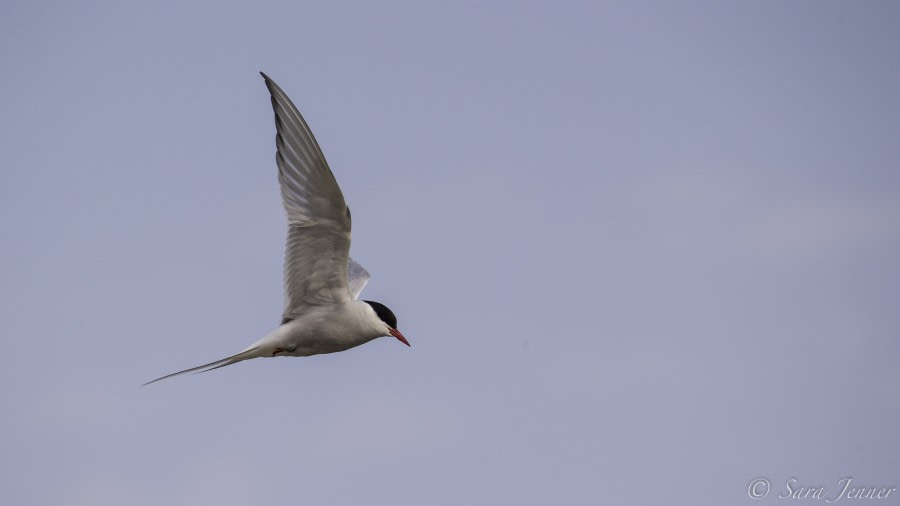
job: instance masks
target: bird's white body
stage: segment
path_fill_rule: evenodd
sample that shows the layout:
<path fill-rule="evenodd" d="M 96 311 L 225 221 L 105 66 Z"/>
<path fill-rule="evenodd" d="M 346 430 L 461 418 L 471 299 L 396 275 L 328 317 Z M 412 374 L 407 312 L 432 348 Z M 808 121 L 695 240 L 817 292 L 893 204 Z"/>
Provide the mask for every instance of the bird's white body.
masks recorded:
<path fill-rule="evenodd" d="M 387 307 L 377 302 L 356 300 L 369 279 L 369 273 L 349 256 L 351 223 L 351 215 L 340 189 L 309 127 L 289 98 L 273 81 L 263 74 L 275 114 L 276 132 L 276 161 L 282 198 L 288 221 L 288 229 L 284 267 L 284 288 L 285 302 L 281 325 L 242 352 L 220 360 L 158 378 L 147 384 L 184 373 L 206 371 L 254 358 L 281 356 L 306 356 L 344 351 L 382 336 L 392 335 L 409 347 L 408 341 L 397 329 L 396 317 Z"/>
<path fill-rule="evenodd" d="M 255 349 L 259 357 L 276 356 L 293 356 L 298 357 L 343 351 L 366 343 L 378 337 L 390 335 L 388 326 L 379 319 L 369 304 L 356 300 L 351 300 L 324 307 L 312 307 L 297 318 L 280 326 L 252 345 L 247 350 Z"/>

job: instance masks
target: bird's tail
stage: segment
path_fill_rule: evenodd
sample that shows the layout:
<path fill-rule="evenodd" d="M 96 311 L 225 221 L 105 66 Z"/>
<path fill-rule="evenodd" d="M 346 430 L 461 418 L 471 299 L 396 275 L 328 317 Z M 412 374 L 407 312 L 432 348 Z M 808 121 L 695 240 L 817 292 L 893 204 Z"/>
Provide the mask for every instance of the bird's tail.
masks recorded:
<path fill-rule="evenodd" d="M 216 369 L 237 363 L 242 361 L 261 356 L 257 353 L 253 353 L 260 347 L 254 346 L 234 355 L 209 363 L 191 368 L 166 375 L 148 382 L 141 386 L 145 386 L 165 379 L 188 373 L 197 373 L 210 371 Z"/>

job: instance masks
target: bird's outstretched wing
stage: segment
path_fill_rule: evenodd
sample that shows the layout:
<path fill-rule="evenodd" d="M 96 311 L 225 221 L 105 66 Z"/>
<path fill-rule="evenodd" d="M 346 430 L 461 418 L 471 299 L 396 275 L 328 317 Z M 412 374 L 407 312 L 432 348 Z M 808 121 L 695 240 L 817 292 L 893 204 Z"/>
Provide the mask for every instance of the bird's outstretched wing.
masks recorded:
<path fill-rule="evenodd" d="M 348 283 L 348 264 L 351 235 L 351 216 L 341 191 L 309 127 L 289 98 L 270 77 L 261 73 L 270 92 L 276 126 L 276 158 L 283 201 L 288 221 L 288 229 L 284 270 L 285 305 L 283 315 L 283 320 L 291 320 L 309 306 L 325 305 L 351 299 Z"/>
<path fill-rule="evenodd" d="M 350 257 L 348 260 L 348 283 L 350 294 L 353 299 L 358 299 L 361 292 L 367 283 L 371 276 L 365 268 Z"/>

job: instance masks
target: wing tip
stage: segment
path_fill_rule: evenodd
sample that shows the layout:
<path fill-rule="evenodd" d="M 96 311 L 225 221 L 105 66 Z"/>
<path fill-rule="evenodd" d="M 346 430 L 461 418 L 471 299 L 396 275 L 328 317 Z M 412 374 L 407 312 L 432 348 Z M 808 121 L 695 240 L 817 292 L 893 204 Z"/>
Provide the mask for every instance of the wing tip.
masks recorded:
<path fill-rule="evenodd" d="M 264 83 L 268 89 L 270 93 L 273 103 L 273 107 L 276 102 L 275 96 L 276 92 L 275 90 L 279 88 L 276 83 L 265 73 L 263 71 L 259 71 L 260 75 L 264 78 Z"/>

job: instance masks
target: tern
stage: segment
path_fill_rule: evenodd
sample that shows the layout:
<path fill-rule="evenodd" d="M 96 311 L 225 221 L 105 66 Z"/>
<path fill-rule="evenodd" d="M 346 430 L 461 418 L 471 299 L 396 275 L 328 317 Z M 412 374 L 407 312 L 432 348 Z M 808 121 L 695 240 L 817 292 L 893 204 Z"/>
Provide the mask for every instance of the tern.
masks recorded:
<path fill-rule="evenodd" d="M 274 81 L 261 72 L 271 96 L 276 128 L 276 161 L 282 198 L 287 217 L 288 227 L 284 267 L 284 307 L 281 324 L 267 335 L 237 354 L 206 364 L 170 374 L 150 381 L 146 385 L 186 373 L 204 372 L 260 357 L 292 356 L 297 357 L 344 351 L 383 336 L 392 336 L 408 346 L 409 342 L 397 328 L 397 318 L 389 308 L 379 302 L 358 300 L 358 296 L 370 278 L 369 272 L 349 256 L 351 237 L 351 214 L 336 180 L 308 125 L 290 99 Z"/>

